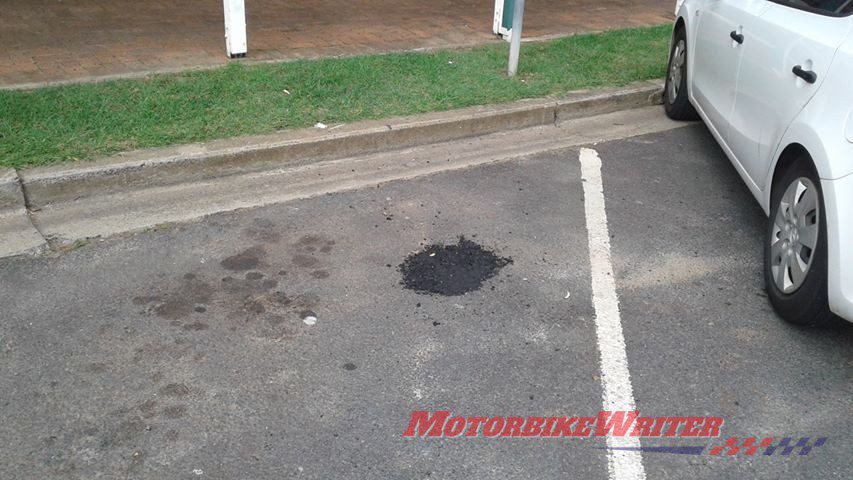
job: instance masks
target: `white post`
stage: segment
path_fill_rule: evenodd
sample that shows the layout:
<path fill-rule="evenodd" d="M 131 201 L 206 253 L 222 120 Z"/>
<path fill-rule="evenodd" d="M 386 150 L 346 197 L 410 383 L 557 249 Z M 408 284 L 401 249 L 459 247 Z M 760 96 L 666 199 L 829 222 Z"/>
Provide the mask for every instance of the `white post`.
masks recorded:
<path fill-rule="evenodd" d="M 500 35 L 500 29 L 501 25 L 503 4 L 503 0 L 495 0 L 495 5 L 493 21 L 493 33 L 496 35 Z"/>
<path fill-rule="evenodd" d="M 520 46 L 522 34 L 523 15 L 525 0 L 516 0 L 514 6 L 513 23 L 511 33 L 510 51 L 509 55 L 508 76 L 513 78 L 517 72 L 520 50 Z"/>
<path fill-rule="evenodd" d="M 246 25 L 244 0 L 223 0 L 225 28 L 226 53 L 229 58 L 242 57 L 246 56 L 247 50 Z"/>

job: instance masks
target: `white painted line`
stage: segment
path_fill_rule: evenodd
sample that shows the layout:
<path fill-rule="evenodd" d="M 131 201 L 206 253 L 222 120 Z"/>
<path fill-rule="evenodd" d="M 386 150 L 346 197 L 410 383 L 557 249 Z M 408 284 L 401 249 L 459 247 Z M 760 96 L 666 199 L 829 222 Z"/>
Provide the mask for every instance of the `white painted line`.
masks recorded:
<path fill-rule="evenodd" d="M 620 316 L 619 306 L 611 258 L 609 235 L 604 199 L 600 157 L 594 149 L 582 148 L 579 155 L 581 166 L 585 204 L 585 212 L 588 235 L 592 288 L 597 340 L 601 361 L 601 376 L 603 392 L 603 411 L 633 411 L 635 407 Z M 645 476 L 641 453 L 637 451 L 622 451 L 608 450 L 608 467 L 610 480 L 644 480 Z M 639 437 L 619 437 L 607 436 L 608 447 L 640 447 Z"/>

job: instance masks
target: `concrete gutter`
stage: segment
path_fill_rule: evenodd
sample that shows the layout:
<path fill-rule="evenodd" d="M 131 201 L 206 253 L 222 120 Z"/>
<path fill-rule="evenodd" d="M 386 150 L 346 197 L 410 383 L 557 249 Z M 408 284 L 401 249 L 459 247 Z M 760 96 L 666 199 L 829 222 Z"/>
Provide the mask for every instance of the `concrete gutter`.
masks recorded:
<path fill-rule="evenodd" d="M 642 107 L 660 103 L 662 88 L 661 81 L 648 81 L 617 89 L 580 91 L 559 99 L 527 100 L 504 105 L 471 108 L 377 121 L 370 121 L 347 125 L 331 125 L 326 129 L 311 128 L 280 132 L 268 135 L 242 137 L 174 147 L 129 152 L 89 162 L 28 169 L 18 172 L 6 172 L 0 187 L 0 212 L 7 204 L 15 213 L 15 228 L 21 228 L 20 219 L 27 217 L 25 208 L 33 212 L 74 201 L 144 190 L 209 181 L 235 175 L 293 168 L 321 162 L 481 136 L 511 130 L 548 125 L 557 125 L 568 120 Z M 22 252 L 21 247 L 5 248 L 7 237 L 0 237 L 0 257 L 5 252 Z M 0 217 L 0 232 L 11 229 L 1 224 L 10 223 Z"/>

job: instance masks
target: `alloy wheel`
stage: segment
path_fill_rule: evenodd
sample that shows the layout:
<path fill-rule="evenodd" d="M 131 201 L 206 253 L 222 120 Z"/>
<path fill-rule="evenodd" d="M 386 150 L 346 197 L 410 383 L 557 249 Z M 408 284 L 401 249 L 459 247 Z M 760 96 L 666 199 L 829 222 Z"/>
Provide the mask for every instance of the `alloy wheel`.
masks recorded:
<path fill-rule="evenodd" d="M 667 99 L 668 103 L 673 104 L 676 100 L 680 91 L 686 54 L 686 44 L 684 40 L 680 39 L 673 50 L 668 74 L 667 91 Z"/>
<path fill-rule="evenodd" d="M 820 215 L 819 208 L 819 193 L 813 182 L 805 177 L 800 177 L 790 184 L 781 198 L 774 221 L 772 233 L 770 237 L 770 253 L 771 271 L 775 285 L 783 294 L 790 294 L 798 290 L 803 284 L 810 270 L 818 243 Z"/>

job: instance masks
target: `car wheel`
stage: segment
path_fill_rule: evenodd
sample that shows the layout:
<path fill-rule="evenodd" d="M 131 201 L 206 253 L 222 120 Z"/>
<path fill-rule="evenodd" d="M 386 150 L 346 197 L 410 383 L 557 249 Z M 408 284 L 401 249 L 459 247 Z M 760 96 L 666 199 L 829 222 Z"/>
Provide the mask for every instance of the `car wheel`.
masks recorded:
<path fill-rule="evenodd" d="M 827 288 L 827 239 L 823 197 L 819 179 L 807 161 L 802 160 L 789 167 L 773 186 L 770 212 L 765 243 L 764 274 L 768 296 L 774 308 L 784 319 L 795 324 L 822 327 L 836 322 L 836 318 L 829 309 Z"/>
<path fill-rule="evenodd" d="M 675 33 L 669 59 L 664 94 L 664 105 L 667 116 L 676 120 L 694 120 L 699 117 L 688 99 L 687 82 L 687 46 L 685 30 L 682 26 Z"/>

